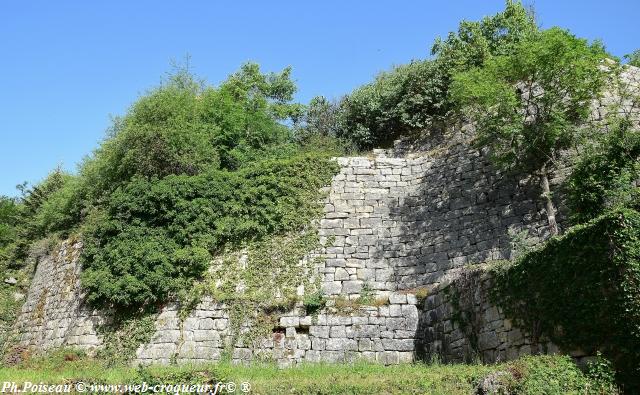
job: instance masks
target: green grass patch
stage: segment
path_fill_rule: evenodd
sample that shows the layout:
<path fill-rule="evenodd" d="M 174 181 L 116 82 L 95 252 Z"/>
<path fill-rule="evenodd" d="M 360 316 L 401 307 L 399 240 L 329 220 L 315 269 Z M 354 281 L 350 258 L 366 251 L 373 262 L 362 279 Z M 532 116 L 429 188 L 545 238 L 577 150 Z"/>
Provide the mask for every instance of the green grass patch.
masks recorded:
<path fill-rule="evenodd" d="M 18 366 L 0 368 L 0 381 L 27 382 L 41 382 L 49 384 L 74 383 L 81 381 L 86 383 L 119 384 L 155 383 L 166 384 L 213 384 L 219 382 L 250 383 L 252 394 L 467 394 L 475 393 L 481 383 L 494 376 L 491 385 L 502 393 L 517 394 L 553 394 L 557 393 L 590 394 L 615 394 L 618 390 L 600 375 L 595 378 L 581 372 L 568 357 L 552 356 L 527 357 L 511 362 L 493 365 L 470 364 L 466 365 L 416 364 L 389 366 L 362 362 L 350 364 L 305 364 L 287 368 L 280 368 L 273 364 L 233 365 L 227 363 L 198 365 L 134 367 L 122 366 L 108 366 L 102 361 L 88 358 L 81 353 L 71 350 L 62 350 L 45 357 L 28 359 Z"/>

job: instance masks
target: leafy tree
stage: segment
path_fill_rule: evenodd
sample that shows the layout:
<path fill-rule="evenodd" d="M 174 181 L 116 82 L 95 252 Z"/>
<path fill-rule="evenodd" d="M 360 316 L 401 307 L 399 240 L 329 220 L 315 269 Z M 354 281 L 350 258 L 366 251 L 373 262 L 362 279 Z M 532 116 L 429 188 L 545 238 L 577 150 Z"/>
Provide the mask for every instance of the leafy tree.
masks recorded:
<path fill-rule="evenodd" d="M 136 176 L 161 178 L 173 174 L 193 175 L 221 168 L 233 170 L 290 141 L 289 130 L 281 121 L 297 116 L 301 107 L 290 103 L 296 88 L 290 78 L 290 70 L 286 69 L 280 73 L 262 74 L 256 64 L 247 64 L 217 87 L 207 86 L 184 69 L 180 69 L 163 82 L 161 86 L 149 92 L 138 100 L 123 117 L 116 118 L 107 138 L 91 158 L 85 161 L 81 170 L 83 192 L 89 201 L 97 201 Z"/>
<path fill-rule="evenodd" d="M 611 132 L 606 135 L 603 142 L 592 147 L 583 155 L 571 173 L 568 183 L 569 187 L 568 202 L 571 210 L 573 221 L 579 223 L 585 222 L 602 214 L 608 210 L 631 206 L 640 209 L 640 162 L 640 130 L 627 120 L 620 120 L 614 126 Z"/>
<path fill-rule="evenodd" d="M 19 222 L 20 214 L 20 207 L 15 198 L 11 198 L 4 196 L 0 196 L 0 264 L 8 259 L 10 255 L 9 247 L 15 240 L 17 236 L 17 226 Z"/>
<path fill-rule="evenodd" d="M 320 150 L 334 153 L 335 157 L 355 152 L 356 148 L 352 142 L 342 137 L 338 137 L 341 133 L 343 122 L 342 109 L 340 103 L 335 101 L 330 101 L 321 95 L 313 98 L 296 120 L 293 126 L 293 137 L 296 143 L 304 150 Z"/>
<path fill-rule="evenodd" d="M 457 32 L 451 32 L 445 40 L 437 38 L 432 48 L 432 54 L 436 56 L 442 67 L 452 73 L 462 71 L 474 67 L 480 67 L 489 57 L 497 55 L 508 55 L 516 51 L 522 41 L 529 40 L 538 30 L 533 12 L 524 7 L 521 1 L 506 0 L 504 11 L 492 16 L 486 17 L 479 21 L 461 21 Z"/>
<path fill-rule="evenodd" d="M 390 72 L 382 73 L 376 77 L 375 81 L 358 88 L 342 100 L 341 105 L 342 128 L 338 129 L 338 136 L 352 140 L 360 148 L 367 149 L 375 147 L 388 146 L 397 138 L 425 128 L 433 123 L 437 117 L 444 116 L 448 108 L 448 102 L 446 96 L 446 76 L 436 63 L 429 61 L 415 61 L 409 64 L 397 67 Z"/>
<path fill-rule="evenodd" d="M 203 105 L 206 110 L 203 118 L 220 125 L 220 132 L 214 136 L 214 144 L 220 155 L 222 168 L 237 169 L 243 164 L 264 156 L 265 148 L 282 144 L 290 141 L 290 130 L 279 121 L 298 119 L 302 112 L 302 106 L 291 102 L 296 89 L 290 75 L 292 69 L 288 68 L 279 73 L 262 74 L 258 65 L 250 63 L 242 66 L 241 70 L 233 74 L 221 85 L 216 94 L 210 90 L 203 98 Z"/>
<path fill-rule="evenodd" d="M 397 138 L 418 133 L 430 127 L 441 128 L 453 107 L 449 92 L 452 76 L 457 72 L 480 66 L 489 58 L 509 54 L 514 51 L 518 44 L 536 33 L 537 29 L 533 15 L 518 1 L 507 0 L 504 11 L 477 21 L 462 21 L 457 32 L 451 32 L 445 40 L 437 39 L 432 48 L 433 60 L 414 61 L 379 75 L 374 81 L 359 88 L 343 99 L 340 105 L 340 118 L 342 122 L 338 129 L 338 135 L 354 142 L 359 148 L 368 149 L 379 146 L 389 146 Z"/>
<path fill-rule="evenodd" d="M 295 138 L 297 141 L 304 142 L 312 136 L 336 136 L 341 128 L 340 109 L 339 103 L 333 102 L 322 96 L 318 96 L 311 99 L 308 105 L 305 107 L 301 117 L 297 121 L 295 125 Z"/>
<path fill-rule="evenodd" d="M 630 54 L 626 55 L 625 54 L 625 58 L 628 60 L 628 64 L 636 67 L 640 67 L 640 50 L 636 50 Z"/>
<path fill-rule="evenodd" d="M 515 46 L 513 54 L 488 58 L 482 66 L 456 75 L 452 91 L 454 98 L 477 123 L 478 134 L 477 145 L 490 147 L 493 158 L 499 166 L 539 175 L 551 234 L 558 234 L 554 208 L 549 183 L 549 175 L 561 152 L 572 147 L 580 136 L 579 130 L 588 120 L 591 102 L 601 91 L 606 71 L 601 66 L 606 52 L 599 43 L 590 44 L 556 27 L 537 34 Z"/>

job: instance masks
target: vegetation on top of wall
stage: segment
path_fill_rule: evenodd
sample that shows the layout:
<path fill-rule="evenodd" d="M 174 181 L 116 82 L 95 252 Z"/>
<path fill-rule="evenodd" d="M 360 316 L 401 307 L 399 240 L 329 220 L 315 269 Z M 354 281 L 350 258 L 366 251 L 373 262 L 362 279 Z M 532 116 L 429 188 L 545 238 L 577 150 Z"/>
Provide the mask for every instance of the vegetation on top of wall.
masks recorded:
<path fill-rule="evenodd" d="M 553 28 L 534 34 L 513 46 L 511 54 L 493 57 L 484 62 L 483 66 L 455 75 L 452 90 L 454 99 L 477 125 L 477 146 L 489 147 L 491 156 L 499 166 L 539 176 L 549 224 L 550 234 L 555 235 L 559 234 L 548 176 L 560 160 L 560 154 L 576 145 L 591 112 L 591 103 L 601 94 L 608 72 L 601 67 L 606 54 L 600 43 L 588 44 L 586 40 L 580 39 L 559 28 Z"/>
<path fill-rule="evenodd" d="M 509 265 L 495 268 L 495 285 L 492 291 L 493 300 L 503 308 L 507 317 L 514 318 L 519 325 L 530 334 L 534 342 L 543 334 L 566 351 L 579 349 L 591 355 L 598 351 L 611 360 L 618 373 L 620 380 L 630 387 L 638 388 L 640 373 L 638 369 L 640 365 L 640 213 L 630 209 L 619 209 L 605 214 L 585 224 L 575 226 L 558 238 L 553 238 L 539 248 L 525 254 Z"/>
<path fill-rule="evenodd" d="M 624 57 L 628 60 L 628 64 L 632 66 L 639 67 L 640 67 L 640 50 L 636 50 L 631 53 L 627 55 Z"/>
<path fill-rule="evenodd" d="M 524 7 L 520 1 L 507 0 L 504 11 L 477 21 L 462 21 L 457 31 L 449 34 L 446 39 L 436 39 L 432 49 L 433 59 L 417 60 L 382 73 L 372 82 L 359 87 L 336 103 L 329 103 L 322 97 L 316 99 L 306 123 L 305 135 L 313 134 L 338 136 L 360 149 L 367 149 L 390 146 L 395 139 L 414 135 L 429 129 L 442 129 L 454 107 L 449 91 L 453 76 L 458 72 L 482 65 L 484 61 L 494 56 L 510 54 L 519 42 L 527 38 L 538 30 L 532 13 Z"/>
<path fill-rule="evenodd" d="M 16 199 L 0 196 L 0 263 L 5 263 L 12 254 L 11 248 L 18 235 L 18 230 L 15 226 L 19 223 L 20 211 L 20 207 Z"/>
<path fill-rule="evenodd" d="M 3 265 L 22 266 L 29 244 L 50 234 L 67 235 L 78 230 L 84 242 L 82 283 L 93 306 L 136 311 L 162 302 L 202 276 L 213 256 L 224 249 L 267 237 L 300 231 L 320 213 L 321 189 L 329 183 L 338 166 L 329 159 L 342 151 L 339 144 L 326 137 L 322 142 L 297 140 L 288 124 L 300 116 L 304 107 L 291 101 L 296 88 L 288 68 L 279 73 L 262 73 L 257 65 L 248 63 L 216 87 L 207 85 L 184 68 L 178 68 L 156 88 L 148 92 L 135 102 L 124 116 L 116 118 L 106 138 L 92 156 L 85 160 L 76 176 L 55 170 L 42 182 L 31 188 L 22 185 L 23 197 L 17 201 L 3 200 L 0 222 L 0 252 Z"/>
<path fill-rule="evenodd" d="M 640 154 L 640 129 L 634 127 L 629 120 L 622 119 L 614 123 L 610 132 L 602 135 L 598 144 L 589 146 L 573 169 L 568 181 L 568 203 L 571 211 L 572 221 L 576 223 L 581 223 L 594 218 L 609 210 L 624 207 L 631 207 L 640 208 Z"/>
<path fill-rule="evenodd" d="M 167 296 L 189 286 L 190 281 L 201 277 L 215 254 L 225 246 L 238 246 L 244 241 L 257 240 L 270 235 L 300 230 L 320 213 L 320 189 L 328 184 L 337 167 L 326 157 L 304 154 L 292 158 L 258 162 L 235 172 L 213 171 L 194 176 L 178 175 L 148 180 L 137 178 L 113 193 L 104 211 L 85 225 L 84 238 L 82 283 L 88 290 L 88 300 L 99 305 L 113 305 L 117 307 L 136 307 L 165 300 Z"/>

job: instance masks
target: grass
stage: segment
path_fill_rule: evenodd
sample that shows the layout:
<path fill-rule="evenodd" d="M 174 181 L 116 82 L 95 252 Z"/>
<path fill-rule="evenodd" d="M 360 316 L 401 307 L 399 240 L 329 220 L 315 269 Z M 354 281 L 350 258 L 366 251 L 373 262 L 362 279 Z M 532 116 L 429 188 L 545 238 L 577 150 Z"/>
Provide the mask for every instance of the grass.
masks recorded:
<path fill-rule="evenodd" d="M 425 364 L 421 363 L 391 366 L 367 363 L 341 364 L 304 364 L 289 368 L 280 368 L 273 364 L 233 365 L 226 363 L 200 365 L 158 366 L 139 368 L 124 366 L 109 367 L 106 362 L 92 359 L 72 350 L 64 350 L 44 357 L 30 358 L 18 365 L 10 367 L 0 367 L 0 382 L 11 381 L 18 383 L 28 382 L 53 384 L 74 383 L 81 381 L 88 383 L 111 384 L 153 383 L 160 384 L 198 384 L 222 382 L 250 383 L 252 394 L 474 394 L 481 380 L 494 372 L 506 372 L 499 381 L 507 393 L 522 394 L 550 393 L 599 394 L 615 394 L 615 389 L 610 384 L 598 382 L 586 376 L 566 357 L 526 357 L 516 361 L 493 365 L 470 364 L 464 365 Z"/>

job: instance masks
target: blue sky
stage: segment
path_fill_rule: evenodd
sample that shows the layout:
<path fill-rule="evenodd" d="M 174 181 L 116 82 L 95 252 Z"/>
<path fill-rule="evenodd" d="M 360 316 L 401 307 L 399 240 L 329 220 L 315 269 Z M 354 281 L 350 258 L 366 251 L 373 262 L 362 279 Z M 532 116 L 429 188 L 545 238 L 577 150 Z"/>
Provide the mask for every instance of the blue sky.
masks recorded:
<path fill-rule="evenodd" d="M 97 146 L 110 122 L 110 115 L 123 114 L 142 92 L 158 83 L 162 75 L 170 69 L 170 61 L 190 54 L 194 71 L 209 82 L 216 84 L 246 61 L 256 61 L 267 71 L 277 71 L 290 64 L 299 88 L 297 99 L 303 102 L 318 94 L 337 98 L 393 65 L 428 56 L 433 39 L 455 29 L 461 19 L 475 20 L 503 9 L 503 0 L 401 1 L 193 1 L 28 1 L 8 0 L 0 5 L 0 194 L 16 195 L 15 185 L 23 181 L 36 182 L 58 165 L 73 171 L 80 160 Z M 603 40 L 610 52 L 620 56 L 640 47 L 640 30 L 637 26 L 640 6 L 638 0 L 583 0 L 577 1 L 535 0 L 536 14 L 543 27 L 562 26 L 583 37 Z"/>

